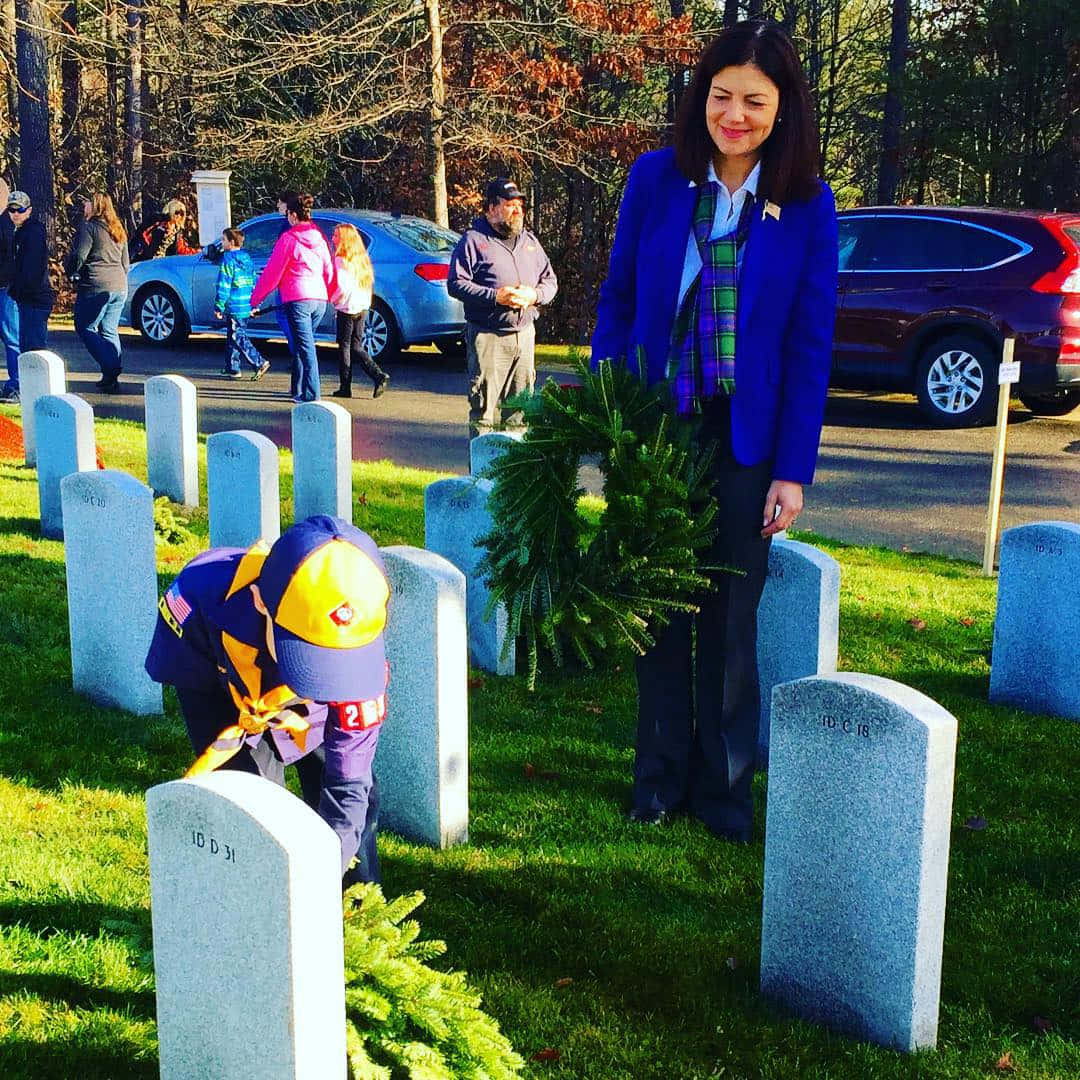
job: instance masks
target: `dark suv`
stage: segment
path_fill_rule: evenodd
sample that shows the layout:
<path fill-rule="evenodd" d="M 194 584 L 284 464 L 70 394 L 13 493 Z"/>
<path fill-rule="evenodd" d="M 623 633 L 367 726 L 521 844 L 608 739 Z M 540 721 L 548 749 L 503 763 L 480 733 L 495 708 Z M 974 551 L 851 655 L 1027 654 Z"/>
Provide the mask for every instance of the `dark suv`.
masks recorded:
<path fill-rule="evenodd" d="M 875 387 L 914 390 L 925 413 L 939 426 L 962 427 L 989 419 L 997 398 L 997 372 L 1004 337 L 1016 335 L 1015 359 L 1021 361 L 1020 398 L 1034 413 L 1060 416 L 1080 403 L 1080 215 L 976 208 L 879 207 L 839 213 L 840 288 L 831 385 L 852 388 Z"/>

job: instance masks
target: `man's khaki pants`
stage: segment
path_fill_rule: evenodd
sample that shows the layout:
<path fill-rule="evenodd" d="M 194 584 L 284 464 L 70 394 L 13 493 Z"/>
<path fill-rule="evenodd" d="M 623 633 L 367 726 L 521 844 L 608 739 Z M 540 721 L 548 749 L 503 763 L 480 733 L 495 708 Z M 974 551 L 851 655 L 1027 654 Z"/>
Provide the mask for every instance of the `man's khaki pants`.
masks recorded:
<path fill-rule="evenodd" d="M 469 378 L 470 438 L 488 431 L 523 427 L 522 413 L 518 410 L 507 410 L 503 407 L 506 400 L 518 393 L 533 389 L 535 382 L 535 331 L 533 323 L 518 331 L 500 334 L 466 324 L 466 340 Z"/>

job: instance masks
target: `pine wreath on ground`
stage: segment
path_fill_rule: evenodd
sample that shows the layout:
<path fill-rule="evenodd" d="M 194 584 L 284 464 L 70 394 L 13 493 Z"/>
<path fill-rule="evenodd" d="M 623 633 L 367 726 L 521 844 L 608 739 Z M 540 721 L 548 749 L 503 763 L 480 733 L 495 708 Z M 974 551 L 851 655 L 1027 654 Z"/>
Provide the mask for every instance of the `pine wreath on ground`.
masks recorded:
<path fill-rule="evenodd" d="M 495 530 L 481 541 L 487 552 L 480 572 L 488 579 L 491 595 L 489 611 L 504 602 L 509 615 L 508 649 L 523 635 L 529 654 L 529 688 L 534 687 L 542 648 L 561 666 L 568 650 L 591 668 L 598 659 L 644 652 L 673 612 L 697 610 L 694 597 L 710 586 L 709 572 L 720 568 L 699 565 L 698 554 L 713 539 L 716 504 L 708 489 L 712 447 L 699 451 L 692 441 L 692 425 L 669 413 L 670 393 L 665 383 L 648 389 L 643 377 L 604 360 L 594 373 L 580 363 L 581 387 L 548 383 L 537 393 L 517 399 L 529 428 L 522 442 L 511 446 L 487 471 L 494 483 L 490 504 Z M 597 457 L 606 501 L 598 532 L 591 530 L 579 512 L 579 468 L 583 459 Z"/>

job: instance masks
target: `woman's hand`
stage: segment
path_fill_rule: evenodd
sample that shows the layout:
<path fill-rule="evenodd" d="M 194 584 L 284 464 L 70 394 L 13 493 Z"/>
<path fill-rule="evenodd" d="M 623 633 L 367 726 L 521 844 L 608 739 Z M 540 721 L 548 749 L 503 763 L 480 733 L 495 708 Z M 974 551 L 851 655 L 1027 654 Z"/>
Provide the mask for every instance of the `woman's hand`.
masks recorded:
<path fill-rule="evenodd" d="M 768 490 L 763 513 L 763 525 L 761 536 L 766 538 L 786 529 L 793 525 L 803 508 L 803 487 L 802 483 L 780 480 L 773 480 Z"/>

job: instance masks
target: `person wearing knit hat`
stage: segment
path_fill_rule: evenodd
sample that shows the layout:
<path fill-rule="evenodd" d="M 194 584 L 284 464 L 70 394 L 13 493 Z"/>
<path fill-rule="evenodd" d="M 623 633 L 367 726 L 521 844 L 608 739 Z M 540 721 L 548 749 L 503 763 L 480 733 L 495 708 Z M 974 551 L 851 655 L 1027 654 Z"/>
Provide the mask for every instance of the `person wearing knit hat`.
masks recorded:
<path fill-rule="evenodd" d="M 196 556 L 181 571 L 159 602 L 157 623 L 145 666 L 152 679 L 174 686 L 196 758 L 188 777 L 221 768 L 251 772 L 283 784 L 285 765 L 296 764 L 305 800 L 332 827 L 341 841 L 342 871 L 346 881 L 379 881 L 376 841 L 379 797 L 372 765 L 385 712 L 388 675 L 384 637 L 390 590 L 381 556 L 372 538 L 339 517 L 314 516 L 293 525 L 271 547 L 260 541 L 248 549 L 216 548 Z"/>

